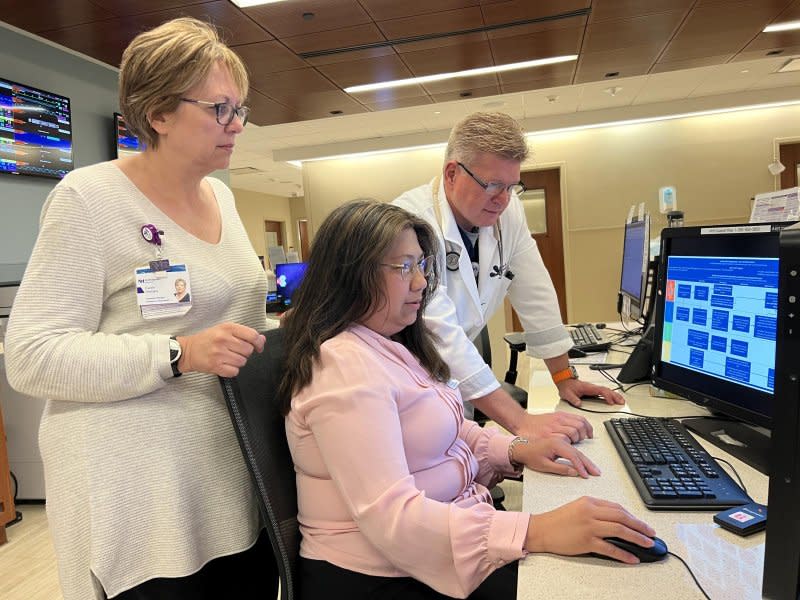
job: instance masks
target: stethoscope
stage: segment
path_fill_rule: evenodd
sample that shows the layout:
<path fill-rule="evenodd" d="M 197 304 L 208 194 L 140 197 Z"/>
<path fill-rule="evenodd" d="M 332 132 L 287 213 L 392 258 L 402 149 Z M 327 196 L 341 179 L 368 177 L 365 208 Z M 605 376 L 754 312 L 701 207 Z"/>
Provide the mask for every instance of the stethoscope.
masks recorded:
<path fill-rule="evenodd" d="M 489 276 L 492 277 L 506 277 L 510 282 L 516 275 L 509 269 L 509 263 L 504 261 L 504 254 L 502 233 L 498 218 L 498 222 L 493 225 L 493 232 L 497 243 L 499 258 L 499 264 L 493 266 Z M 441 210 L 438 198 L 439 188 L 441 181 L 441 177 L 437 176 L 434 180 L 432 186 L 433 204 L 437 222 L 444 236 L 442 220 Z M 446 255 L 445 259 L 446 267 L 449 271 L 457 271 L 459 268 L 459 253 L 452 249 L 446 248 Z M 451 244 L 446 241 L 446 245 Z"/>

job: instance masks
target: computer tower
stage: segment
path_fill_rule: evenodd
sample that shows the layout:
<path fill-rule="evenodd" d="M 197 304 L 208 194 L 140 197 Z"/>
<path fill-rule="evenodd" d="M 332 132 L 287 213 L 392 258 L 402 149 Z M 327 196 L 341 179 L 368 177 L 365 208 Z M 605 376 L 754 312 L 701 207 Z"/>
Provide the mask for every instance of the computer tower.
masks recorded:
<path fill-rule="evenodd" d="M 773 600 L 797 600 L 800 596 L 800 512 L 797 507 L 800 496 L 800 227 L 796 225 L 781 232 L 780 240 L 780 255 L 774 410 L 771 444 L 767 531 L 766 536 L 764 573 L 762 591 L 764 597 Z"/>

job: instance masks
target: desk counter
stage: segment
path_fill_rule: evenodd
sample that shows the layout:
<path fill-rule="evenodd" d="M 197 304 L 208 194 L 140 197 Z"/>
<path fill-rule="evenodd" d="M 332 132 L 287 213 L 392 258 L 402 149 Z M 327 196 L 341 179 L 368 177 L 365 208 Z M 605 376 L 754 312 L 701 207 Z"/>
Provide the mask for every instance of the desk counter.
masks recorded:
<path fill-rule="evenodd" d="M 580 411 L 560 400 L 543 362 L 532 359 L 529 401 L 529 411 L 535 413 L 562 410 L 584 415 L 593 426 L 594 438 L 581 442 L 578 447 L 601 469 L 602 475 L 586 480 L 539 473 L 525 469 L 523 490 L 523 510 L 532 513 L 546 512 L 583 496 L 591 496 L 617 502 L 655 528 L 657 536 L 665 541 L 669 549 L 687 562 L 705 590 L 713 600 L 758 600 L 761 595 L 765 533 L 761 532 L 744 538 L 723 530 L 712 521 L 715 511 L 650 511 L 645 507 L 603 425 L 608 418 L 624 416 L 619 414 L 596 414 Z M 586 556 L 567 557 L 545 554 L 531 554 L 520 563 L 518 600 L 591 598 L 638 599 L 644 597 L 686 600 L 703 597 L 684 565 L 672 555 L 658 563 L 627 565 L 614 561 Z M 593 410 L 619 410 L 649 416 L 686 416 L 708 414 L 706 410 L 684 400 L 651 396 L 649 383 L 632 388 L 625 394 L 628 404 L 615 408 L 595 400 L 584 401 L 583 406 Z M 723 458 L 732 463 L 743 480 L 750 496 L 757 502 L 766 504 L 769 478 L 700 438 L 700 442 L 713 456 Z M 600 373 L 578 366 L 581 378 L 596 383 L 607 383 Z"/>

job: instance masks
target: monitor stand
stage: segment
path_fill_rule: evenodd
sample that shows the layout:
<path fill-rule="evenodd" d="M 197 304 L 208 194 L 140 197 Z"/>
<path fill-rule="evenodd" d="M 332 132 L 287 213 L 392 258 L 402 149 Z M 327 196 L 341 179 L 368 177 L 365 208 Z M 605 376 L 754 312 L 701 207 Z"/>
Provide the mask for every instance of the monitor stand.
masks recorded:
<path fill-rule="evenodd" d="M 693 418 L 691 419 L 682 419 L 681 424 L 691 431 L 764 474 L 769 475 L 769 462 L 770 436 L 764 431 L 744 423 L 723 418 L 718 419 L 710 418 Z"/>

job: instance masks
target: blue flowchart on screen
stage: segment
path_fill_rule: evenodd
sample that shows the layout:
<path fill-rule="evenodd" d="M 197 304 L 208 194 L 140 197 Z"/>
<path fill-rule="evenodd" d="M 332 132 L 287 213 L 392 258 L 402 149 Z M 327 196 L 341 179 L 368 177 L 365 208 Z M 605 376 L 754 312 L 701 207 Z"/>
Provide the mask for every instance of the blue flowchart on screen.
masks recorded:
<path fill-rule="evenodd" d="M 778 260 L 774 258 L 689 257 L 672 255 L 668 260 L 667 279 L 674 293 L 667 295 L 664 307 L 664 342 L 670 344 L 667 362 L 733 382 L 769 392 L 774 391 L 774 362 L 777 316 Z"/>

